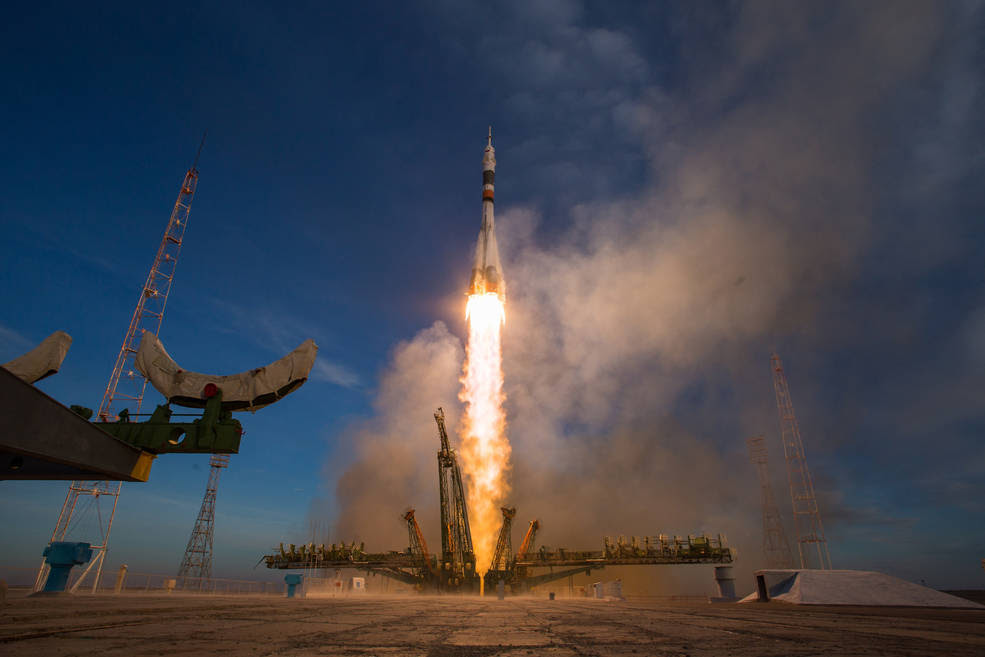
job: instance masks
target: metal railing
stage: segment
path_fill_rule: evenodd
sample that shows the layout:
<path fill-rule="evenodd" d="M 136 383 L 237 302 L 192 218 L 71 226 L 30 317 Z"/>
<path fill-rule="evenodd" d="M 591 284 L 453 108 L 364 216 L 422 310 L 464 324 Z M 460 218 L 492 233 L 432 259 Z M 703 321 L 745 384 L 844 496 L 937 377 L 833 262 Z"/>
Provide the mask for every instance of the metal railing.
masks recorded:
<path fill-rule="evenodd" d="M 127 571 L 120 586 L 120 591 L 130 594 L 135 593 L 151 593 L 156 594 L 173 592 L 187 594 L 216 595 L 284 595 L 286 585 L 282 582 L 270 582 L 213 577 L 208 579 L 191 577 L 179 578 L 172 574 L 145 573 Z M 0 578 L 6 581 L 11 588 L 31 587 L 36 573 L 34 568 L 0 568 Z M 118 583 L 119 571 L 102 573 L 94 589 L 87 586 L 78 590 L 79 594 L 91 592 L 102 594 L 116 592 Z M 81 571 L 76 567 L 68 584 L 69 590 Z"/>

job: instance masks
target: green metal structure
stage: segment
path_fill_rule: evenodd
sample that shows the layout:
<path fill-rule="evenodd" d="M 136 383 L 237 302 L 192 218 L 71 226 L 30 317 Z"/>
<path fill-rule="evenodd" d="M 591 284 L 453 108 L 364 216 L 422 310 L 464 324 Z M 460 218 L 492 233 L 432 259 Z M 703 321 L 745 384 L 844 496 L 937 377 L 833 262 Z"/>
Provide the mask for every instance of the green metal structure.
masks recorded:
<path fill-rule="evenodd" d="M 126 409 L 120 412 L 118 422 L 99 422 L 96 426 L 118 439 L 153 454 L 172 453 L 192 453 L 233 454 L 238 452 L 243 430 L 239 421 L 232 418 L 232 412 L 222 408 L 222 393 L 217 387 L 205 392 L 206 401 L 202 416 L 190 422 L 170 422 L 173 415 L 169 405 L 158 405 L 147 422 L 131 422 Z"/>

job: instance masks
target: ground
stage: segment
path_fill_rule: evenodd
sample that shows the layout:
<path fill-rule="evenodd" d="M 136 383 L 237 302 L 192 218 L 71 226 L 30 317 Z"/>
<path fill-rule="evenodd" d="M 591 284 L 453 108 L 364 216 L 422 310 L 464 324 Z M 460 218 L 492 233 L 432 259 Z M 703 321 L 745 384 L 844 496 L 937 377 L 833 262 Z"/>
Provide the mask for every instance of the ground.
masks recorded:
<path fill-rule="evenodd" d="M 494 598 L 397 596 L 302 600 L 271 596 L 189 596 L 153 594 L 81 596 L 69 598 L 29 598 L 12 592 L 0 612 L 0 654 L 7 656 L 130 655 L 400 655 L 439 657 L 510 655 L 913 655 L 985 655 L 985 610 L 806 607 L 778 603 L 737 605 L 644 600 L 610 601 L 575 599 L 518 598 L 499 601 Z"/>

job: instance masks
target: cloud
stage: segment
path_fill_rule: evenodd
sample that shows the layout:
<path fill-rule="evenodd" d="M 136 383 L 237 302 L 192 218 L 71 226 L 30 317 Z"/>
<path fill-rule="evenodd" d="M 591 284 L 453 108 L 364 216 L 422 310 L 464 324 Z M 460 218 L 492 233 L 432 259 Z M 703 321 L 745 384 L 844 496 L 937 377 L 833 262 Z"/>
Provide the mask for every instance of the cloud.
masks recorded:
<path fill-rule="evenodd" d="M 360 382 L 358 375 L 343 366 L 330 362 L 319 356 L 314 365 L 311 376 L 313 380 L 331 383 L 344 387 L 352 388 L 358 386 Z"/>
<path fill-rule="evenodd" d="M 36 345 L 30 340 L 14 329 L 0 322 L 0 354 L 4 354 L 0 362 L 4 362 L 18 357 Z"/>
<path fill-rule="evenodd" d="M 510 131 L 509 142 L 502 142 L 511 161 L 503 176 L 510 176 L 509 171 L 525 171 L 516 181 L 526 190 L 535 190 L 544 198 L 551 196 L 546 190 L 563 190 L 572 199 L 608 197 L 622 187 L 627 179 L 636 177 L 643 150 L 635 134 L 624 130 L 612 109 L 628 105 L 654 90 L 652 66 L 629 32 L 621 28 L 588 24 L 584 2 L 509 3 L 490 13 L 487 2 L 459 2 L 429 19 L 468 45 L 466 55 L 510 111 L 504 120 L 536 129 Z"/>
<path fill-rule="evenodd" d="M 6 348 L 19 348 L 31 346 L 32 342 L 14 329 L 0 323 L 0 345 Z"/>
<path fill-rule="evenodd" d="M 329 341 L 322 330 L 298 317 L 274 310 L 267 306 L 257 306 L 245 307 L 224 299 L 212 298 L 211 302 L 218 310 L 217 315 L 224 320 L 212 328 L 221 332 L 245 336 L 256 344 L 281 356 L 293 350 L 306 339 L 314 339 L 321 349 L 312 370 L 310 379 L 350 388 L 359 387 L 360 377 L 348 368 L 325 357 L 322 350 Z"/>

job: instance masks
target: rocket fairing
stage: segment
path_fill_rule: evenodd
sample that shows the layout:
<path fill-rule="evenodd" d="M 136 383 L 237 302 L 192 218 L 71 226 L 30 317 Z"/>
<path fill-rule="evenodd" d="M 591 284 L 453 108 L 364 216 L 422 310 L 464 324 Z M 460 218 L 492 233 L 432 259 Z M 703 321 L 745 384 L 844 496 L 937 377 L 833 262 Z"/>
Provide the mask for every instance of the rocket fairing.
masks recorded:
<path fill-rule="evenodd" d="M 483 165 L 482 221 L 475 252 L 475 259 L 467 295 L 495 293 L 501 300 L 505 298 L 505 287 L 495 234 L 494 217 L 494 201 L 495 151 L 491 143 L 491 128 L 490 126 L 487 144 L 484 152 Z"/>

